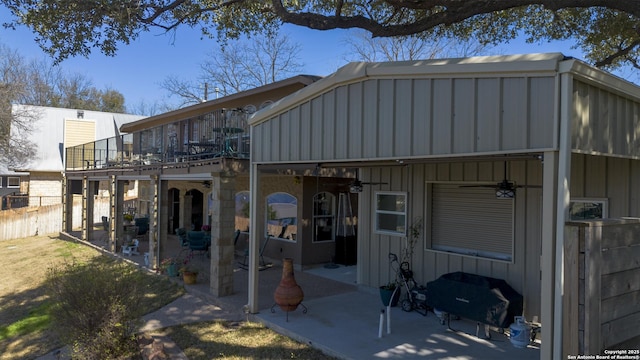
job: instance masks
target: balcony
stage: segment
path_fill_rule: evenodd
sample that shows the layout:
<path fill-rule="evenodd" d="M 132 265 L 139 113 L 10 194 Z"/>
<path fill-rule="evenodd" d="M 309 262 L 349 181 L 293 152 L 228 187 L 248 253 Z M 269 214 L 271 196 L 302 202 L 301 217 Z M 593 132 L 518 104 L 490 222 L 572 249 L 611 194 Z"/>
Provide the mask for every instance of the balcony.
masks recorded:
<path fill-rule="evenodd" d="M 210 162 L 222 158 L 248 159 L 250 145 L 249 128 L 247 124 L 247 113 L 239 109 L 220 109 L 191 118 L 165 124 L 135 132 L 66 148 L 66 171 L 103 170 L 148 167 L 182 167 L 204 162 Z"/>

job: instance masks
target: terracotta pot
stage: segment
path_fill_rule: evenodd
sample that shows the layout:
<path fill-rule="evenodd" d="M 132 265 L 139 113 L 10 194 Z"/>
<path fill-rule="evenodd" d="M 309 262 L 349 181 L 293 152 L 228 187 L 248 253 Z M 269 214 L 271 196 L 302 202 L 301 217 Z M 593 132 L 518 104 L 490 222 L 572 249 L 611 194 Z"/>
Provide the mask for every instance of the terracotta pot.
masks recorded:
<path fill-rule="evenodd" d="M 183 280 L 185 284 L 195 284 L 197 279 L 197 276 L 198 274 L 194 272 L 185 271 L 181 274 L 183 274 Z"/>
<path fill-rule="evenodd" d="M 274 294 L 274 298 L 275 302 L 282 310 L 287 312 L 296 310 L 298 306 L 302 301 L 304 297 L 301 287 L 296 283 L 293 270 L 293 261 L 290 257 L 283 259 L 283 271 L 281 280 Z"/>

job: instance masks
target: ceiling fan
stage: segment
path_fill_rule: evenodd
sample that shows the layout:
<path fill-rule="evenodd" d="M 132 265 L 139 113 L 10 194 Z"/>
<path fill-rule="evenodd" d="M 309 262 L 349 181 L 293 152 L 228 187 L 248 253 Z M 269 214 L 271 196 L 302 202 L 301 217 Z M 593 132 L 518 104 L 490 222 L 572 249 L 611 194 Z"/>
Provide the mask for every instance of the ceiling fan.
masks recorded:
<path fill-rule="evenodd" d="M 385 185 L 389 183 L 383 182 L 363 182 L 359 180 L 358 176 L 358 172 L 356 170 L 356 177 L 353 182 L 349 185 L 350 192 L 353 193 L 357 193 L 362 192 L 363 188 L 363 185 Z"/>
<path fill-rule="evenodd" d="M 541 188 L 541 186 L 535 185 L 518 185 L 514 182 L 507 179 L 507 163 L 505 160 L 504 165 L 504 175 L 503 180 L 494 185 L 489 184 L 469 185 L 462 185 L 459 187 L 479 187 L 494 188 L 496 193 L 496 198 L 501 199 L 511 199 L 515 197 L 515 192 L 517 188 Z"/>

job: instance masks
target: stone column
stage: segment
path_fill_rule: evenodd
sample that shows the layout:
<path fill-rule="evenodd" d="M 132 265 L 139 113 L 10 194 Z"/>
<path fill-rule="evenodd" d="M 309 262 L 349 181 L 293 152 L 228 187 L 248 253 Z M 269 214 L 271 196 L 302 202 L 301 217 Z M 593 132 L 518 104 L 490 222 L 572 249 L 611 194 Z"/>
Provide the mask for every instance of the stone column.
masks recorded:
<path fill-rule="evenodd" d="M 235 176 L 225 173 L 214 173 L 213 176 L 212 186 L 211 231 L 211 271 L 210 290 L 213 295 L 219 297 L 231 295 L 233 292 L 233 271 L 234 251 L 233 236 L 235 229 Z"/>

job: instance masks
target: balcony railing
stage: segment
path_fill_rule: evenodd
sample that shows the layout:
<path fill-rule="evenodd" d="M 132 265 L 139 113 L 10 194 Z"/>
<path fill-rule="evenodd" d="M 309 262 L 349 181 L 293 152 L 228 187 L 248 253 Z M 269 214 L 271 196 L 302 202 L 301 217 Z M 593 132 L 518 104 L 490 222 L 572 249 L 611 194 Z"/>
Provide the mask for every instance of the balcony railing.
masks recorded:
<path fill-rule="evenodd" d="M 73 171 L 112 168 L 120 168 L 172 163 L 176 163 L 197 161 L 220 157 L 231 158 L 248 158 L 250 145 L 249 129 L 247 123 L 247 114 L 239 110 L 217 110 L 196 117 L 135 132 L 66 148 L 66 171 Z"/>

